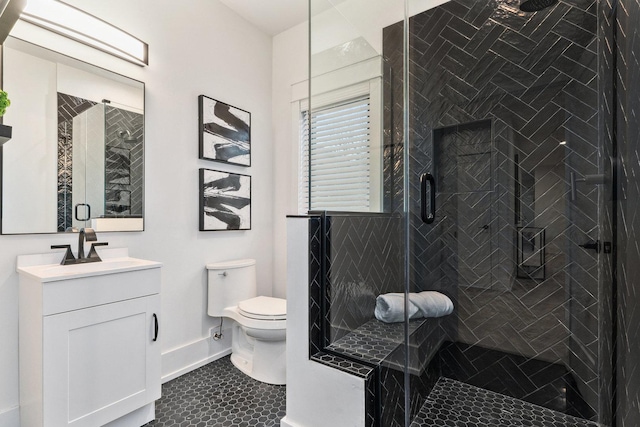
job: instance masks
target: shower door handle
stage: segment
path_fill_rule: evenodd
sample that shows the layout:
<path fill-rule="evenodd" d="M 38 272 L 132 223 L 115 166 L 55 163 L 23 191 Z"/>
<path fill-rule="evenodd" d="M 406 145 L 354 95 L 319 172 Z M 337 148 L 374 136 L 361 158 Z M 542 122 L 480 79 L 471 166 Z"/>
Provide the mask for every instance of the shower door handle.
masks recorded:
<path fill-rule="evenodd" d="M 75 219 L 78 221 L 88 221 L 91 217 L 91 209 L 89 204 L 83 203 L 79 203 L 75 205 Z M 81 207 L 82 206 L 86 206 L 86 217 L 82 218 L 79 217 L 79 207 Z"/>
<path fill-rule="evenodd" d="M 433 223 L 435 219 L 436 200 L 435 185 L 435 180 L 432 174 L 428 173 L 423 173 L 420 178 L 421 186 L 421 218 L 424 223 L 429 224 Z M 429 203 L 427 203 L 427 183 L 429 187 Z"/>

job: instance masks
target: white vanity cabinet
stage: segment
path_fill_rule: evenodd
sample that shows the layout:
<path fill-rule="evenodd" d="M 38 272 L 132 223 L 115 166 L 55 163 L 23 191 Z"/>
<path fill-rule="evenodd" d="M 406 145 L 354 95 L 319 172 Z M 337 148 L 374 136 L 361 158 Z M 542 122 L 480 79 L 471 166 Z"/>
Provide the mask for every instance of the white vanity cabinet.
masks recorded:
<path fill-rule="evenodd" d="M 141 426 L 155 417 L 155 401 L 160 397 L 161 385 L 159 326 L 160 296 L 160 263 L 125 257 L 105 259 L 101 262 L 81 265 L 62 266 L 53 264 L 27 265 L 19 256 L 18 269 L 20 277 L 20 407 L 22 427 L 50 426 L 55 427 Z"/>

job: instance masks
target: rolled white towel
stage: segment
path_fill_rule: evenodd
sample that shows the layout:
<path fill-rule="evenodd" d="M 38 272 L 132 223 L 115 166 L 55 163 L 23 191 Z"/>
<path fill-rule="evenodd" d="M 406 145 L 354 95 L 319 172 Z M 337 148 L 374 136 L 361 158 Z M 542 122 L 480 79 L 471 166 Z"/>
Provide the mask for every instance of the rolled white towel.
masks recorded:
<path fill-rule="evenodd" d="M 379 295 L 376 299 L 376 304 L 374 312 L 376 319 L 386 323 L 404 322 L 404 293 L 389 293 L 387 294 Z M 409 307 L 409 317 L 412 319 L 417 318 L 422 316 L 419 311 L 418 307 L 410 302 Z"/>
<path fill-rule="evenodd" d="M 418 293 L 410 293 L 409 299 L 418 309 L 422 317 L 428 318 L 435 317 L 441 317 L 452 313 L 454 307 L 450 298 L 442 293 L 435 291 L 425 291 Z"/>
<path fill-rule="evenodd" d="M 409 293 L 409 319 L 416 319 L 424 317 L 441 317 L 450 314 L 453 310 L 453 302 L 445 295 L 436 291 L 426 291 L 418 293 Z M 374 312 L 376 319 L 386 323 L 395 323 L 404 321 L 404 293 L 390 293 L 381 295 L 376 298 L 376 304 Z"/>

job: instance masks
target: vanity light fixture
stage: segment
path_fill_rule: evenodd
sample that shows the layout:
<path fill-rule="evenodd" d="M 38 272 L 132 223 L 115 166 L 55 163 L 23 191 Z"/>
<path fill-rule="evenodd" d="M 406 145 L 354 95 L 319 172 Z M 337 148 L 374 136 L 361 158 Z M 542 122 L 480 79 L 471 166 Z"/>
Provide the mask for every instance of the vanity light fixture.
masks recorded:
<path fill-rule="evenodd" d="M 141 66 L 148 65 L 148 45 L 135 37 L 116 27 L 98 18 L 72 6 L 57 0 L 30 0 L 21 14 L 19 19 L 115 56 Z"/>

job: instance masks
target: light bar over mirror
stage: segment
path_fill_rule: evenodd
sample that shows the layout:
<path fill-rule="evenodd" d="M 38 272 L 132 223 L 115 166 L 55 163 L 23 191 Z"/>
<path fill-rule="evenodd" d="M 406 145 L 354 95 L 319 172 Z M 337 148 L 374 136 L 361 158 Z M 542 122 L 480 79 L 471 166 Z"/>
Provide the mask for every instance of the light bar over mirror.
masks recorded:
<path fill-rule="evenodd" d="M 107 53 L 141 66 L 148 65 L 148 45 L 142 41 L 122 30 L 94 16 L 61 1 L 53 0 L 30 0 L 20 16 L 21 20 L 53 32 Z"/>

